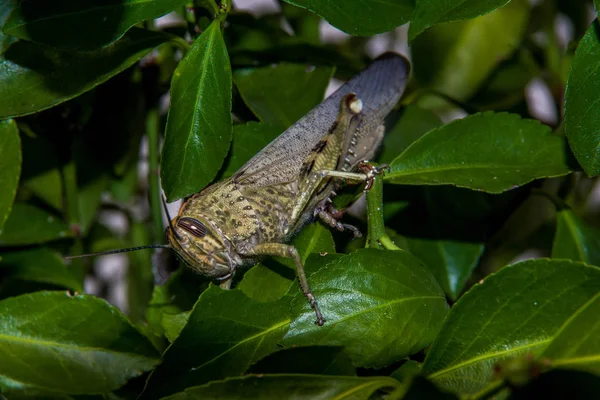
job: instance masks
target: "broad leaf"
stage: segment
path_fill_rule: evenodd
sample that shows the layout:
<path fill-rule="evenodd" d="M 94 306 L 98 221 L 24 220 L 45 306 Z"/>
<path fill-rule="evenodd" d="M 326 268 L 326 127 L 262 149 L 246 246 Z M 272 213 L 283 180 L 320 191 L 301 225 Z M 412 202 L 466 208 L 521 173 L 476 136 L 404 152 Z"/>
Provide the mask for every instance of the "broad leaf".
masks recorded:
<path fill-rule="evenodd" d="M 170 36 L 166 34 L 139 29 L 132 29 L 120 40 L 99 50 L 86 52 L 78 52 L 59 50 L 24 41 L 20 41 L 9 47 L 0 60 L 0 118 L 30 114 L 46 109 L 78 96 L 111 78 L 132 65 L 155 47 L 169 40 Z"/>
<path fill-rule="evenodd" d="M 187 0 L 154 0 L 150 2 L 135 0 L 89 0 L 50 2 L 43 0 L 28 0 L 21 3 L 14 9 L 3 28 L 3 33 L 50 46 L 89 50 L 104 46 L 121 38 L 128 29 L 142 21 L 156 18 L 184 5 Z"/>
<path fill-rule="evenodd" d="M 571 369 L 575 369 L 590 372 L 596 374 L 600 374 L 600 321 L 597 319 L 600 314 L 600 293 L 598 293 L 585 304 L 581 306 L 561 328 L 557 333 L 552 341 L 540 357 L 541 360 L 550 360 L 552 368 Z"/>
<path fill-rule="evenodd" d="M 42 243 L 68 237 L 71 233 L 66 224 L 55 216 L 41 209 L 28 204 L 20 203 L 16 203 L 3 228 L 0 232 L 0 247 L 5 246 L 16 246 Z"/>
<path fill-rule="evenodd" d="M 431 90 L 439 92 L 459 101 L 467 101 L 486 81 L 499 64 L 510 56 L 521 43 L 529 21 L 529 12 L 530 6 L 527 0 L 513 0 L 504 7 L 492 13 L 474 19 L 436 26 L 424 33 L 413 42 L 413 68 L 417 81 L 423 86 Z M 427 4 L 437 3 L 432 1 Z"/>
<path fill-rule="evenodd" d="M 73 295 L 63 292 L 37 292 L 0 301 L 0 353 L 2 360 L 0 364 L 0 382 L 5 386 L 9 381 L 12 387 L 22 385 L 68 393 L 104 393 L 119 388 L 129 379 L 149 370 L 159 362 L 159 355 L 147 339 L 134 329 L 121 313 L 103 300 L 88 295 Z"/>
<path fill-rule="evenodd" d="M 597 106 L 600 101 L 600 23 L 596 20 L 588 29 L 585 35 L 578 45 L 571 67 L 565 97 L 565 131 L 574 154 L 578 161 L 589 176 L 600 175 L 600 110 Z"/>
<path fill-rule="evenodd" d="M 221 22 L 218 18 L 198 38 L 175 70 L 171 83 L 171 104 L 168 115 L 165 140 L 162 151 L 161 168 L 162 185 L 168 201 L 173 201 L 199 191 L 215 177 L 227 154 L 232 136 L 231 99 L 232 81 L 230 63 L 220 27 Z"/>
<path fill-rule="evenodd" d="M 570 259 L 574 261 L 579 261 L 593 265 L 600 266 L 600 230 L 586 224 L 581 220 L 570 209 L 567 209 L 557 212 L 557 223 L 552 252 L 552 258 L 557 258 Z"/>
<path fill-rule="evenodd" d="M 0 232 L 8 216 L 11 211 L 17 188 L 21 171 L 22 154 L 21 153 L 21 144 L 18 127 L 14 120 L 0 121 L 0 186 L 2 189 L 0 192 Z"/>
<path fill-rule="evenodd" d="M 399 26 L 409 21 L 414 7 L 412 1 L 406 0 L 381 1 L 371 2 L 324 0 L 284 0 L 287 2 L 314 12 L 323 18 L 328 22 L 337 28 L 351 35 L 367 36 L 390 31 Z"/>
<path fill-rule="evenodd" d="M 427 0 L 416 0 L 415 12 L 411 18 L 411 23 L 408 37 L 410 42 L 414 39 L 426 29 L 434 25 L 447 22 L 473 18 L 490 12 L 508 3 L 511 0 Z"/>
<path fill-rule="evenodd" d="M 279 374 L 275 375 L 252 375 L 221 381 L 212 382 L 202 386 L 191 387 L 182 392 L 165 398 L 165 400 L 210 399 L 242 398 L 250 400 L 275 399 L 282 398 L 283 393 L 285 398 L 300 400 L 321 400 L 338 399 L 367 400 L 380 393 L 389 393 L 400 387 L 399 383 L 391 378 L 385 377 L 350 377 L 296 374 Z"/>
<path fill-rule="evenodd" d="M 539 355 L 548 345 L 564 323 L 581 307 L 600 291 L 600 269 L 583 264 L 560 260 L 537 259 L 518 263 L 504 268 L 475 286 L 459 300 L 450 312 L 440 333 L 427 354 L 422 372 L 443 389 L 464 395 L 478 392 L 492 381 L 494 365 L 501 360 L 519 356 L 529 352 Z"/>
<path fill-rule="evenodd" d="M 516 114 L 484 112 L 454 121 L 430 132 L 415 142 L 390 164 L 391 172 L 383 178 L 389 183 L 417 185 L 435 185 L 448 184 L 491 193 L 501 193 L 540 178 L 562 176 L 572 171 L 564 138 L 553 134 L 550 128 L 534 120 L 522 119 Z"/>
<path fill-rule="evenodd" d="M 83 292 L 82 282 L 71 273 L 65 264 L 63 257 L 56 253 L 46 248 L 35 249 L 5 253 L 2 254 L 2 259 L 0 262 L 0 270 L 6 283 L 16 280 L 30 281 L 62 287 L 73 290 L 77 292 Z"/>
<path fill-rule="evenodd" d="M 279 302 L 261 303 L 247 298 L 242 292 L 235 290 L 225 291 L 211 285 L 200 297 L 189 316 L 188 321 L 180 334 L 163 355 L 163 363 L 154 370 L 148 381 L 145 391 L 146 397 L 159 397 L 174 393 L 190 386 L 203 384 L 209 381 L 242 374 L 254 362 L 272 352 L 287 330 L 290 322 L 288 314 L 289 306 L 285 299 Z"/>
<path fill-rule="evenodd" d="M 322 327 L 315 325 L 315 316 L 302 293 L 296 293 L 292 305 L 292 323 L 284 341 L 285 346 L 320 344 L 318 345 L 343 345 L 355 366 L 380 367 L 391 363 L 416 352 L 429 344 L 436 335 L 447 312 L 447 306 L 443 292 L 429 271 L 415 257 L 404 251 L 382 251 L 371 249 L 363 249 L 349 255 L 330 257 L 312 257 L 306 267 L 322 266 L 317 271 L 309 275 L 308 280 L 326 321 Z"/>
<path fill-rule="evenodd" d="M 231 176 L 249 160 L 261 150 L 265 147 L 281 133 L 283 129 L 274 127 L 270 125 L 252 121 L 242 125 L 235 125 L 233 128 L 233 136 L 231 148 L 228 159 L 225 164 L 222 174 L 224 178 Z"/>
<path fill-rule="evenodd" d="M 246 373 L 253 374 L 315 374 L 341 376 L 356 376 L 356 371 L 349 358 L 344 352 L 342 347 L 332 346 L 302 346 L 292 348 L 282 349 L 265 357 L 250 368 Z"/>
<path fill-rule="evenodd" d="M 237 70 L 234 75 L 234 81 L 244 101 L 259 119 L 264 122 L 280 128 L 286 128 L 290 126 L 323 100 L 326 88 L 333 73 L 333 69 L 328 67 L 310 67 L 306 65 L 282 63 L 277 65 L 253 69 L 245 69 Z"/>
<path fill-rule="evenodd" d="M 4 0 L 0 2 L 0 27 L 4 26 L 6 20 L 9 16 L 14 6 L 18 3 L 17 0 Z M 3 53 L 13 40 L 14 38 L 7 36 L 0 32 L 0 54 Z"/>

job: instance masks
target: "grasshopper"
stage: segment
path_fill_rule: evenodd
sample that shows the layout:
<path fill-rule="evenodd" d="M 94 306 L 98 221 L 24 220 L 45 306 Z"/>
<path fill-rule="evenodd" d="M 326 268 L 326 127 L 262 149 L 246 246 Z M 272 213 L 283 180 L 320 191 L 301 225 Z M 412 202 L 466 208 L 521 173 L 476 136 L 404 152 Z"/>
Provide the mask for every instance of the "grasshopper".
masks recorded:
<path fill-rule="evenodd" d="M 342 181 L 360 182 L 372 180 L 380 169 L 356 170 L 360 163 L 373 157 L 384 136 L 384 119 L 398 101 L 408 80 L 409 64 L 402 56 L 388 53 L 374 61 L 369 67 L 343 85 L 339 89 L 284 132 L 231 176 L 206 188 L 187 199 L 166 229 L 167 245 L 142 247 L 170 247 L 184 263 L 197 272 L 221 282 L 221 287 L 229 288 L 237 267 L 254 265 L 264 256 L 279 256 L 292 259 L 296 268 L 300 286 L 316 315 L 316 323 L 321 326 L 325 321 L 309 285 L 300 256 L 295 248 L 287 243 L 309 222 L 318 218 L 337 230 L 350 230 L 357 234 L 356 228 L 339 222 L 335 211 L 330 203 Z"/>

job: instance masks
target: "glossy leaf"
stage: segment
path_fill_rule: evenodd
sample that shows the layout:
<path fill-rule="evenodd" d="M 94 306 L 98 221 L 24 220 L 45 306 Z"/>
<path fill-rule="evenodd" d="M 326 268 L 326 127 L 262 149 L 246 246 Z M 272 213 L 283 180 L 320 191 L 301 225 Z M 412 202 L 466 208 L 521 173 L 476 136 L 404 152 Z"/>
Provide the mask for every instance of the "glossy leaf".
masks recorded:
<path fill-rule="evenodd" d="M 31 0 L 19 3 L 14 9 L 3 28 L 3 33 L 50 46 L 89 50 L 107 45 L 121 38 L 128 29 L 142 21 L 152 19 L 163 15 L 185 4 L 187 0 L 154 0 L 150 2 L 135 0 L 85 0 L 73 2 L 66 1 L 49 3 L 43 0 Z"/>
<path fill-rule="evenodd" d="M 18 384 L 66 393 L 104 393 L 118 388 L 128 380 L 155 366 L 159 361 L 159 355 L 146 338 L 136 331 L 119 311 L 102 300 L 88 295 L 70 295 L 64 292 L 37 292 L 0 301 L 0 353 L 3 361 L 0 365 L 0 374 L 3 380 L 10 380 L 14 387 Z"/>
<path fill-rule="evenodd" d="M 318 375 L 292 374 L 279 374 L 275 375 L 252 375 L 221 381 L 212 382 L 202 386 L 193 387 L 164 399 L 170 400 L 199 399 L 207 399 L 241 398 L 252 400 L 279 398 L 285 393 L 285 397 L 300 400 L 317 400 L 340 399 L 366 400 L 370 399 L 380 391 L 389 393 L 400 386 L 398 382 L 390 378 L 384 377 L 347 377 Z"/>
<path fill-rule="evenodd" d="M 490 14 L 474 19 L 436 26 L 421 35 L 413 44 L 413 69 L 417 80 L 422 86 L 460 101 L 467 101 L 487 80 L 500 63 L 511 56 L 521 43 L 528 23 L 530 6 L 527 0 L 513 0 L 504 7 Z"/>
<path fill-rule="evenodd" d="M 209 381 L 242 374 L 251 364 L 275 350 L 276 346 L 287 330 L 289 325 L 288 305 L 286 300 L 269 303 L 260 303 L 246 297 L 242 292 L 235 290 L 225 291 L 211 285 L 200 297 L 189 316 L 188 321 L 180 334 L 163 355 L 163 363 L 154 370 L 148 381 L 145 391 L 146 396 L 154 398 L 171 394 L 193 385 L 203 384 Z"/>
<path fill-rule="evenodd" d="M 511 0 L 452 0 L 448 1 L 444 0 L 416 0 L 416 4 L 414 13 L 411 18 L 411 23 L 409 31 L 409 41 L 411 41 L 428 28 L 434 25 L 441 23 L 473 18 L 490 12 L 508 3 Z"/>
<path fill-rule="evenodd" d="M 132 29 L 120 40 L 104 48 L 95 51 L 85 52 L 64 51 L 45 47 L 30 42 L 22 41 L 13 44 L 3 55 L 0 64 L 0 118 L 25 115 L 40 111 L 51 107 L 78 96 L 111 78 L 132 65 L 155 47 L 169 40 L 170 36 L 160 32 L 153 32 L 140 29 Z"/>
<path fill-rule="evenodd" d="M 328 22 L 337 28 L 351 35 L 368 36 L 389 31 L 409 21 L 414 8 L 413 1 L 401 0 L 370 2 L 347 1 L 341 2 L 334 0 L 284 0 L 287 2 L 314 12 L 323 18 Z"/>
<path fill-rule="evenodd" d="M 282 129 L 266 124 L 252 121 L 242 125 L 235 125 L 233 128 L 233 138 L 229 157 L 225 164 L 222 174 L 224 178 L 231 176 L 249 160 L 273 140 L 282 133 Z"/>
<path fill-rule="evenodd" d="M 598 293 L 585 304 L 580 307 L 562 327 L 557 333 L 552 341 L 540 357 L 541 360 L 549 360 L 553 368 L 570 369 L 575 369 L 585 371 L 596 374 L 600 374 L 600 321 L 597 319 L 600 314 L 600 293 Z"/>
<path fill-rule="evenodd" d="M 73 275 L 65 264 L 64 258 L 60 255 L 46 248 L 36 249 L 4 253 L 0 262 L 0 270 L 7 281 L 18 280 L 32 281 L 66 288 L 78 292 L 83 292 L 82 282 Z"/>
<path fill-rule="evenodd" d="M 17 3 L 17 0 L 4 0 L 0 2 L 0 27 L 4 26 L 6 20 L 9 16 L 12 10 Z M 13 40 L 14 39 L 9 36 L 4 35 L 0 29 L 0 54 L 3 53 Z"/>
<path fill-rule="evenodd" d="M 600 266 L 600 230 L 586 224 L 568 209 L 557 212 L 557 223 L 552 252 L 552 258 L 557 258 L 570 259 L 574 261 L 579 261 L 593 265 Z"/>
<path fill-rule="evenodd" d="M 493 193 L 501 193 L 540 178 L 561 176 L 571 172 L 565 138 L 552 134 L 550 128 L 534 120 L 522 119 L 515 114 L 485 112 L 454 121 L 430 132 L 415 142 L 390 164 L 391 172 L 383 178 L 389 183 L 419 185 L 433 185 L 448 184 Z"/>
<path fill-rule="evenodd" d="M 407 148 L 415 141 L 431 130 L 439 127 L 442 123 L 439 117 L 431 111 L 419 107 L 415 105 L 409 105 L 402 110 L 398 120 L 392 128 L 386 131 L 381 152 L 378 159 L 380 163 L 389 163 Z"/>
<path fill-rule="evenodd" d="M 16 203 L 3 228 L 0 232 L 0 247 L 5 246 L 17 246 L 42 243 L 68 237 L 71 233 L 65 223 L 53 215 L 41 209 L 28 204 L 20 203 Z"/>
<path fill-rule="evenodd" d="M 465 395 L 479 391 L 492 381 L 494 365 L 499 361 L 528 353 L 539 354 L 546 348 L 560 328 L 576 311 L 600 291 L 600 269 L 583 264 L 562 260 L 537 259 L 522 262 L 505 267 L 476 285 L 457 302 L 450 312 L 440 333 L 431 347 L 425 360 L 422 372 L 441 388 Z"/>
<path fill-rule="evenodd" d="M 292 348 L 282 349 L 265 357 L 252 366 L 246 373 L 251 374 L 313 374 L 343 376 L 356 376 L 356 371 L 349 358 L 344 352 L 342 347 L 330 346 L 302 346 Z"/>
<path fill-rule="evenodd" d="M 161 168 L 162 185 L 168 201 L 173 201 L 199 191 L 215 177 L 227 154 L 232 136 L 231 99 L 231 70 L 227 52 L 220 28 L 221 20 L 215 20 L 198 38 L 175 70 L 171 83 L 171 104 L 168 115 L 165 140 L 162 151 Z"/>
<path fill-rule="evenodd" d="M 565 97 L 565 131 L 574 154 L 578 161 L 589 176 L 594 176 L 600 174 L 600 111 L 597 106 L 600 101 L 600 71 L 598 67 L 600 63 L 600 23 L 596 20 L 588 29 L 585 35 L 578 45 L 570 70 Z"/>
<path fill-rule="evenodd" d="M 244 101 L 259 119 L 264 122 L 280 128 L 286 128 L 290 126 L 323 100 L 326 88 L 333 73 L 333 69 L 328 67 L 311 67 L 301 64 L 280 63 L 276 65 L 253 69 L 245 69 L 237 70 L 234 74 L 234 81 Z"/>
<path fill-rule="evenodd" d="M 0 186 L 2 189 L 0 192 L 0 232 L 11 211 L 17 188 L 21 171 L 22 154 L 21 153 L 21 145 L 17 123 L 13 120 L 0 121 Z"/>
<path fill-rule="evenodd" d="M 443 292 L 429 271 L 412 255 L 403 251 L 382 251 L 371 249 L 363 249 L 349 255 L 335 256 L 331 262 L 329 257 L 310 258 L 307 267 L 322 266 L 309 276 L 309 282 L 326 321 L 322 327 L 316 326 L 314 313 L 300 292 L 295 295 L 292 304 L 292 323 L 283 345 L 290 346 L 315 344 L 324 345 L 343 345 L 355 366 L 380 367 L 391 363 L 416 352 L 429 344 L 436 335 L 447 312 L 447 306 Z"/>

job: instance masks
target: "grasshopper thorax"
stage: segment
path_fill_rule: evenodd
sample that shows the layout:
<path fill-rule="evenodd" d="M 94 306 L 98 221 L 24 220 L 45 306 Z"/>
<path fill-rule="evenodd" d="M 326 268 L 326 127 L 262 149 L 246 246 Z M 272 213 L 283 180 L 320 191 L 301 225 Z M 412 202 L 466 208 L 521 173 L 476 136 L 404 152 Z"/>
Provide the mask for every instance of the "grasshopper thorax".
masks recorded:
<path fill-rule="evenodd" d="M 175 251 L 178 257 L 194 270 L 208 277 L 226 279 L 234 272 L 239 257 L 232 250 L 231 244 L 219 229 L 209 221 L 199 216 L 192 216 L 179 215 L 172 220 L 170 225 L 166 230 L 165 235 L 170 247 Z"/>

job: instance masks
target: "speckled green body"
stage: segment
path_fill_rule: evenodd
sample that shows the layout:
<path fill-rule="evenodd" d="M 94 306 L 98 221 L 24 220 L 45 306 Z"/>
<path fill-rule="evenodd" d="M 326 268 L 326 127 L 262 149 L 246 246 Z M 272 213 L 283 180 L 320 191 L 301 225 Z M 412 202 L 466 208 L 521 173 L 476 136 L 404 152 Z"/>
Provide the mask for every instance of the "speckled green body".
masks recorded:
<path fill-rule="evenodd" d="M 372 157 L 382 140 L 384 131 L 383 120 L 400 97 L 408 76 L 408 63 L 401 56 L 389 55 L 376 61 L 367 69 L 344 85 L 335 93 L 297 122 L 249 161 L 231 177 L 215 184 L 192 196 L 184 204 L 166 232 L 169 242 L 180 258 L 193 269 L 210 277 L 225 280 L 231 277 L 238 266 L 252 264 L 264 255 L 276 255 L 294 258 L 304 292 L 317 312 L 319 325 L 324 323 L 307 283 L 297 251 L 286 243 L 308 222 L 319 216 L 331 225 L 341 228 L 342 224 L 329 217 L 324 206 L 334 194 L 339 178 L 364 180 L 365 175 L 350 172 L 359 162 Z"/>

